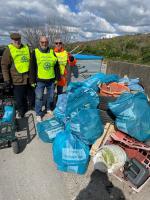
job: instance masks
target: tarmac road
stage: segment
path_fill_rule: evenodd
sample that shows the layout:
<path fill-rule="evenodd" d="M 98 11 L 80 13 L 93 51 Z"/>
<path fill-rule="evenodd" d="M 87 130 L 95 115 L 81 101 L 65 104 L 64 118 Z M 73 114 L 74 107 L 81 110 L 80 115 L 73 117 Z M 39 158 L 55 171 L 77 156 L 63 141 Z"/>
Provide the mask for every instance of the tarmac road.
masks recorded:
<path fill-rule="evenodd" d="M 82 176 L 76 174 L 64 173 L 57 171 L 55 165 L 53 161 L 52 154 L 51 144 L 42 143 L 35 134 L 35 128 L 32 116 L 19 121 L 19 127 L 20 131 L 16 133 L 19 138 L 19 143 L 21 147 L 21 154 L 14 154 L 11 148 L 6 148 L 0 149 L 0 200 L 122 200 L 135 200 L 149 200 L 150 189 L 150 182 L 144 187 L 142 191 L 138 193 L 134 193 L 127 185 L 122 183 L 113 177 L 109 177 L 105 174 L 98 172 L 93 172 L 93 165 L 89 165 L 89 167 L 86 174 Z"/>
<path fill-rule="evenodd" d="M 20 142 L 22 149 L 20 154 L 14 154 L 11 148 L 6 148 L 0 149 L 0 200 L 68 200 L 67 192 L 65 187 L 63 181 L 62 175 L 56 169 L 52 158 L 51 145 L 49 144 L 45 144 L 40 141 L 37 136 L 35 138 L 35 132 L 34 127 L 32 123 L 30 123 L 30 131 L 26 128 L 26 124 L 27 120 L 19 123 L 22 129 L 18 136 L 20 137 Z M 30 116 L 30 121 L 32 121 L 31 118 Z"/>

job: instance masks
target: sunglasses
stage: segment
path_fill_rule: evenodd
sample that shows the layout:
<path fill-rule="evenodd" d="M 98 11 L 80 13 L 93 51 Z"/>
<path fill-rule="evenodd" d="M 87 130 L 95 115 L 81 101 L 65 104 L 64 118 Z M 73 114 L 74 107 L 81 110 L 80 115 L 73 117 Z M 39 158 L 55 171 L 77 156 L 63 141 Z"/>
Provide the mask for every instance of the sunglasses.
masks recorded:
<path fill-rule="evenodd" d="M 12 39 L 16 42 L 20 41 L 19 42 L 22 40 L 20 39 Z"/>
<path fill-rule="evenodd" d="M 57 42 L 54 44 L 59 45 L 57 44 L 61 45 L 63 43 L 61 42 Z"/>

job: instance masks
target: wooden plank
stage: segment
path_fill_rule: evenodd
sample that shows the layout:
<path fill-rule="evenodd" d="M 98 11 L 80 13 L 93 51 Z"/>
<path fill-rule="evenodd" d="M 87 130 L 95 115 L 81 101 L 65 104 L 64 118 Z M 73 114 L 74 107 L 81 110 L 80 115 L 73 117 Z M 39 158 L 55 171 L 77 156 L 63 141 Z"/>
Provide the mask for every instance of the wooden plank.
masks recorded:
<path fill-rule="evenodd" d="M 94 156 L 100 147 L 101 146 L 105 143 L 107 139 L 110 135 L 113 131 L 114 133 L 114 125 L 110 124 L 111 123 L 106 123 L 105 128 L 104 126 L 104 131 L 101 137 L 96 140 L 96 141 L 92 146 L 90 151 L 90 155 L 93 156 Z"/>

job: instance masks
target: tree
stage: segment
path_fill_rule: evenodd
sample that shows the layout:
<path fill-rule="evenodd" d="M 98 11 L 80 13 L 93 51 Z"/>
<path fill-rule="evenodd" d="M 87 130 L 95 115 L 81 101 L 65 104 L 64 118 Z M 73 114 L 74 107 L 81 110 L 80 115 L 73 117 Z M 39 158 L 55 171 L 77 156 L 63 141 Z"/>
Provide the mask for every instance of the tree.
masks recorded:
<path fill-rule="evenodd" d="M 51 46 L 53 45 L 56 38 L 61 38 L 64 43 L 66 44 L 71 41 L 76 37 L 77 33 L 75 32 L 73 27 L 65 26 L 61 24 L 57 23 L 57 21 L 53 18 L 49 18 L 44 25 L 45 26 L 40 25 L 39 23 L 34 21 L 31 17 L 26 17 L 24 20 L 25 24 L 25 28 L 22 30 L 22 34 L 24 39 L 33 49 L 39 46 L 39 37 L 42 35 L 46 35 L 48 38 Z"/>

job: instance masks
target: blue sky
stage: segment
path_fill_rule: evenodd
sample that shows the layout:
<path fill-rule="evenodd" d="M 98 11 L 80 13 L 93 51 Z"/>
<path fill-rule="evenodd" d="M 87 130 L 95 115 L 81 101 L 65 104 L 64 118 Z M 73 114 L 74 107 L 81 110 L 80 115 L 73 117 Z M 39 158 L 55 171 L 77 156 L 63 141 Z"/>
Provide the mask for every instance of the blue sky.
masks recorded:
<path fill-rule="evenodd" d="M 33 19 L 27 21 L 32 22 L 32 27 L 39 25 L 44 28 L 46 26 L 48 19 L 51 19 L 51 22 L 63 26 L 67 27 L 70 32 L 71 29 L 71 34 L 77 35 L 70 41 L 77 40 L 90 40 L 102 38 L 107 38 L 116 36 L 121 35 L 143 33 L 150 33 L 150 5 L 149 0 L 84 0 L 80 1 L 78 0 L 33 0 L 35 1 L 27 0 L 1 0 L 0 13 L 0 43 L 8 42 L 8 37 L 4 37 L 3 35 L 8 36 L 10 32 L 17 31 L 21 31 L 30 26 L 30 22 L 28 24 L 26 19 Z"/>
<path fill-rule="evenodd" d="M 77 13 L 79 11 L 78 6 L 79 3 L 81 3 L 81 0 L 64 0 L 64 4 L 68 5 L 72 12 L 76 12 Z"/>

